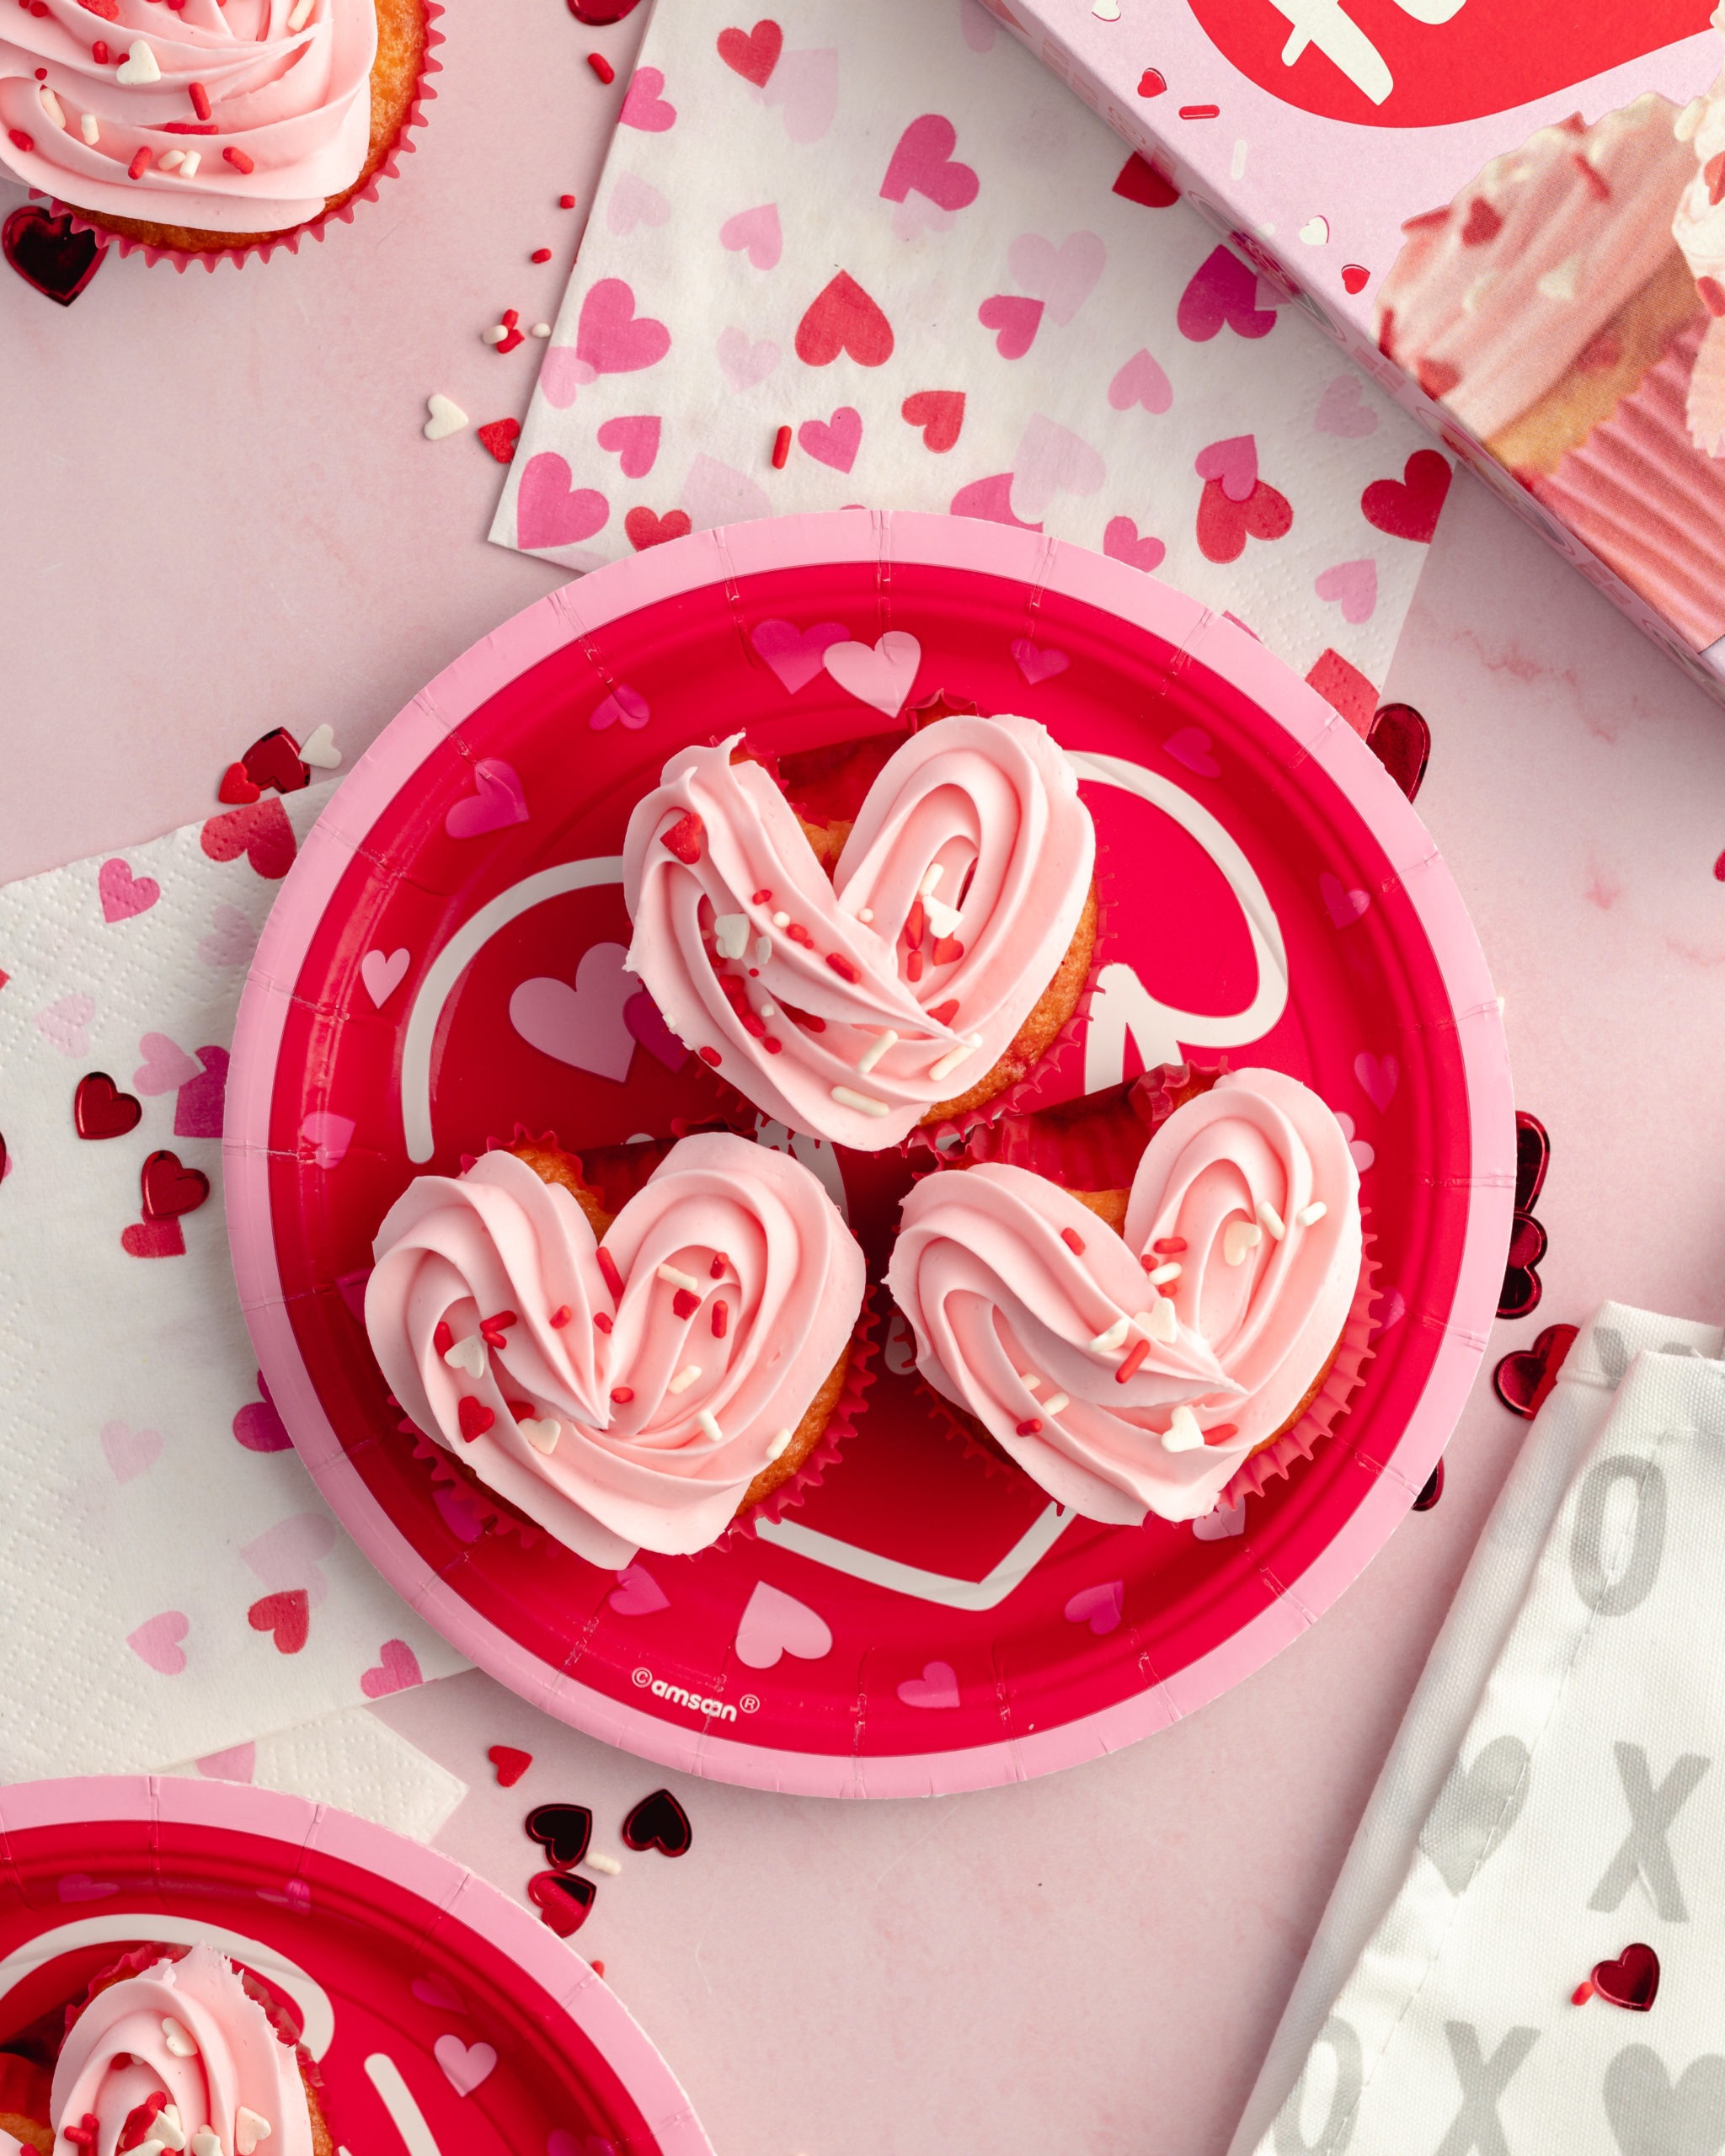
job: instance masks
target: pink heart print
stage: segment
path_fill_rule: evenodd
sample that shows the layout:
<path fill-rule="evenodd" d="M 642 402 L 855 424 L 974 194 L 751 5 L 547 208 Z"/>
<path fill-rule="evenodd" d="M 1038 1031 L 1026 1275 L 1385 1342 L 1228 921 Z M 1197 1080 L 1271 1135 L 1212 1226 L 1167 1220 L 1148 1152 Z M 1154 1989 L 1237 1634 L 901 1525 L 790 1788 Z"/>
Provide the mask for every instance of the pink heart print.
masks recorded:
<path fill-rule="evenodd" d="M 804 452 L 822 464 L 847 475 L 852 470 L 861 444 L 864 424 L 859 411 L 848 406 L 836 408 L 829 422 L 813 419 L 804 422 L 798 429 L 798 440 Z"/>
<path fill-rule="evenodd" d="M 639 223 L 654 228 L 663 226 L 670 216 L 670 204 L 658 189 L 633 173 L 622 173 L 611 192 L 606 208 L 606 224 L 611 232 L 621 236 L 629 236 Z"/>
<path fill-rule="evenodd" d="M 533 977 L 518 985 L 510 996 L 509 1011 L 511 1026 L 528 1044 L 556 1060 L 620 1084 L 627 1078 L 636 1043 L 626 1020 L 626 1006 L 639 988 L 635 978 L 622 969 L 625 946 L 608 942 L 591 945 L 579 961 L 574 984 L 548 976 Z"/>
<path fill-rule="evenodd" d="M 245 915 L 237 908 L 224 904 L 215 908 L 211 916 L 211 932 L 199 941 L 197 947 L 201 960 L 214 969 L 244 964 L 249 958 L 256 940 L 256 931 Z"/>
<path fill-rule="evenodd" d="M 1364 1051 L 1355 1057 L 1354 1071 L 1358 1082 L 1380 1113 L 1386 1112 L 1397 1091 L 1401 1073 L 1398 1059 L 1391 1053 L 1378 1057 Z"/>
<path fill-rule="evenodd" d="M 374 1006 L 380 1008 L 387 1001 L 407 974 L 411 963 L 411 953 L 404 946 L 387 953 L 377 947 L 366 952 L 360 962 L 361 981 Z"/>
<path fill-rule="evenodd" d="M 1224 245 L 1214 249 L 1188 282 L 1178 307 L 1177 320 L 1181 334 L 1192 341 L 1206 342 L 1216 336 L 1226 324 L 1242 337 L 1254 339 L 1266 336 L 1276 326 L 1276 312 L 1258 307 L 1258 281 L 1255 273 Z"/>
<path fill-rule="evenodd" d="M 1123 515 L 1110 518 L 1104 530 L 1103 551 L 1108 556 L 1146 572 L 1153 572 L 1166 559 L 1167 547 L 1160 539 L 1150 535 L 1140 536 L 1135 520 Z"/>
<path fill-rule="evenodd" d="M 147 1665 L 163 1675 L 177 1675 L 185 1670 L 187 1657 L 179 1644 L 188 1633 L 190 1621 L 183 1612 L 169 1609 L 151 1618 L 127 1636 L 126 1643 Z"/>
<path fill-rule="evenodd" d="M 822 662 L 827 673 L 848 693 L 891 718 L 896 715 L 911 692 L 921 662 L 921 642 L 907 631 L 887 631 L 873 647 L 860 642 L 834 643 L 825 650 Z"/>
<path fill-rule="evenodd" d="M 158 1032 L 142 1035 L 138 1047 L 146 1062 L 134 1072 L 132 1083 L 138 1092 L 152 1097 L 174 1091 L 200 1075 L 200 1064 L 180 1048 L 168 1037 Z"/>
<path fill-rule="evenodd" d="M 381 1648 L 379 1664 L 364 1671 L 360 1678 L 360 1689 L 368 1699 L 377 1700 L 424 1683 L 423 1675 L 413 1650 L 399 1638 L 386 1641 Z"/>
<path fill-rule="evenodd" d="M 1055 647 L 1039 647 L 1028 639 L 1014 639 L 1010 647 L 1012 658 L 1028 684 L 1036 686 L 1067 670 L 1071 664 L 1070 654 Z"/>
<path fill-rule="evenodd" d="M 1032 347 L 1045 308 L 1042 300 L 1012 295 L 995 295 L 983 301 L 978 310 L 978 320 L 984 328 L 996 333 L 996 351 L 1002 359 L 1019 359 Z"/>
<path fill-rule="evenodd" d="M 1370 895 L 1365 889 L 1347 888 L 1332 873 L 1326 872 L 1320 878 L 1320 894 L 1332 924 L 1339 929 L 1350 926 L 1366 912 L 1370 904 Z"/>
<path fill-rule="evenodd" d="M 306 1513 L 289 1516 L 239 1548 L 239 1556 L 270 1594 L 303 1591 L 311 1607 L 317 1608 L 328 1598 L 328 1582 L 321 1568 L 321 1561 L 328 1556 L 338 1540 L 334 1524 L 325 1513 Z"/>
<path fill-rule="evenodd" d="M 645 1566 L 636 1561 L 617 1573 L 617 1584 L 606 1598 L 610 1608 L 621 1616 L 638 1616 L 652 1614 L 670 1606 L 670 1599 L 656 1579 Z"/>
<path fill-rule="evenodd" d="M 595 437 L 601 449 L 618 455 L 622 475 L 634 480 L 648 476 L 656 462 L 661 438 L 661 419 L 655 415 L 616 416 L 601 424 Z"/>
<path fill-rule="evenodd" d="M 958 136 L 951 120 L 932 112 L 916 118 L 905 129 L 894 151 L 879 190 L 881 198 L 901 204 L 913 189 L 944 211 L 955 211 L 974 202 L 980 185 L 975 169 L 952 158 Z"/>
<path fill-rule="evenodd" d="M 454 802 L 445 817 L 445 829 L 451 838 L 463 839 L 477 836 L 529 820 L 529 812 L 520 779 L 512 766 L 499 759 L 481 758 L 472 767 L 475 792 Z"/>
<path fill-rule="evenodd" d="M 777 205 L 771 203 L 735 213 L 723 223 L 718 232 L 722 246 L 729 252 L 746 252 L 752 267 L 764 271 L 776 268 L 782 254 L 782 232 Z"/>
<path fill-rule="evenodd" d="M 623 1006 L 623 1021 L 633 1038 L 672 1073 L 680 1070 L 691 1054 L 689 1048 L 670 1031 L 656 1004 L 645 989 L 638 989 Z"/>
<path fill-rule="evenodd" d="M 463 1543 L 473 1544 L 484 1533 L 485 1521 L 475 1497 L 464 1486 L 440 1483 L 433 1485 L 432 1499 L 446 1527 Z"/>
<path fill-rule="evenodd" d="M 1220 1540 L 1240 1536 L 1244 1534 L 1246 1500 L 1243 1495 L 1231 1506 L 1219 1507 L 1208 1515 L 1192 1523 L 1194 1538 L 1205 1541 Z"/>
<path fill-rule="evenodd" d="M 243 1405 L 233 1416 L 231 1432 L 238 1443 L 250 1452 L 268 1453 L 286 1450 L 292 1442 L 275 1409 L 262 1372 L 258 1372 L 256 1380 L 261 1399 Z"/>
<path fill-rule="evenodd" d="M 773 672 L 788 694 L 795 695 L 823 671 L 823 657 L 829 646 L 848 641 L 848 631 L 838 622 L 818 622 L 802 631 L 788 620 L 772 616 L 756 624 L 749 635 L 751 647 Z"/>
<path fill-rule="evenodd" d="M 255 1743 L 248 1742 L 198 1758 L 195 1762 L 200 1775 L 211 1779 L 248 1784 L 253 1781 L 255 1770 Z"/>
<path fill-rule="evenodd" d="M 490 2044 L 479 2041 L 469 2047 L 451 2032 L 439 2036 L 433 2047 L 435 2059 L 458 2096 L 470 2095 L 492 2073 L 497 2063 L 497 2052 Z"/>
<path fill-rule="evenodd" d="M 593 488 L 574 488 L 570 466 L 560 454 L 550 451 L 538 452 L 528 461 L 521 481 L 516 499 L 517 540 L 521 547 L 529 551 L 573 545 L 597 533 L 610 518 L 610 505 L 606 497 Z"/>
<path fill-rule="evenodd" d="M 466 1999 L 441 1978 L 434 1976 L 414 1977 L 409 1987 L 412 1995 L 427 2005 L 460 2015 L 468 2015 L 471 2010 Z"/>
<path fill-rule="evenodd" d="M 1208 734 L 1195 726 L 1180 729 L 1166 739 L 1162 744 L 1166 753 L 1195 774 L 1208 777 L 1219 776 L 1220 768 L 1211 752 L 1213 744 Z"/>
<path fill-rule="evenodd" d="M 300 1134 L 302 1143 L 309 1149 L 312 1161 L 321 1170 L 330 1171 L 338 1166 L 345 1155 L 356 1127 L 354 1119 L 332 1111 L 320 1110 L 309 1113 L 302 1121 Z"/>
<path fill-rule="evenodd" d="M 86 1872 L 74 1872 L 61 1876 L 57 1883 L 58 1899 L 63 1903 L 77 1903 L 102 1900 L 110 1897 L 120 1890 L 116 1883 L 97 1881 Z"/>
<path fill-rule="evenodd" d="M 98 875 L 98 892 L 105 922 L 112 925 L 140 915 L 154 906 L 162 894 L 159 882 L 148 877 L 135 878 L 125 859 L 113 858 L 103 862 Z"/>
<path fill-rule="evenodd" d="M 1375 432 L 1380 421 L 1377 413 L 1365 401 L 1359 377 L 1352 372 L 1338 375 L 1328 384 L 1318 405 L 1313 423 L 1316 430 L 1338 438 L 1360 439 Z"/>
<path fill-rule="evenodd" d="M 756 1582 L 742 1615 L 734 1645 L 738 1659 L 750 1668 L 765 1669 L 775 1667 L 785 1653 L 803 1660 L 819 1660 L 830 1652 L 833 1643 L 830 1629 L 819 1614 L 801 1601 L 764 1582 Z"/>
<path fill-rule="evenodd" d="M 1015 455 L 1011 502 L 1016 515 L 1028 521 L 1041 519 L 1060 493 L 1088 498 L 1099 491 L 1107 476 L 1107 467 L 1097 451 L 1075 432 L 1041 414 L 1033 414 L 1026 424 Z"/>
<path fill-rule="evenodd" d="M 782 355 L 778 345 L 769 339 L 751 342 L 743 329 L 732 326 L 721 331 L 715 344 L 721 369 L 734 392 L 740 393 L 771 376 L 778 366 Z"/>
<path fill-rule="evenodd" d="M 1021 529 L 1041 531 L 1041 523 L 1027 523 L 1012 513 L 1011 499 L 1013 475 L 1008 472 L 969 483 L 956 492 L 948 507 L 952 515 L 975 517 Z"/>
<path fill-rule="evenodd" d="M 603 731 L 619 722 L 628 730 L 639 730 L 649 722 L 652 710 L 645 696 L 628 684 L 619 683 L 595 706 L 588 720 L 590 731 Z"/>
<path fill-rule="evenodd" d="M 230 1059 L 228 1049 L 215 1045 L 206 1045 L 195 1050 L 201 1069 L 178 1087 L 173 1132 L 178 1136 L 221 1138 L 223 1128 L 226 1083 Z"/>
<path fill-rule="evenodd" d="M 1194 463 L 1197 475 L 1206 481 L 1219 481 L 1225 496 L 1238 504 L 1250 500 L 1258 485 L 1258 467 L 1255 436 L 1247 434 L 1212 443 L 1201 451 Z"/>
<path fill-rule="evenodd" d="M 1319 574 L 1313 586 L 1319 599 L 1339 604 L 1343 618 L 1351 624 L 1360 624 L 1369 619 L 1375 609 L 1378 590 L 1375 562 L 1368 558 L 1338 564 Z"/>
<path fill-rule="evenodd" d="M 1154 415 L 1170 410 L 1173 399 L 1172 387 L 1165 371 L 1147 349 L 1140 349 L 1124 362 L 1112 378 L 1108 392 L 1108 404 L 1116 411 L 1126 411 L 1136 404 Z"/>
<path fill-rule="evenodd" d="M 575 349 L 579 360 L 592 369 L 593 376 L 640 371 L 655 365 L 670 350 L 671 339 L 667 326 L 652 317 L 636 315 L 633 291 L 625 280 L 614 277 L 600 280 L 587 291 L 579 318 Z"/>
<path fill-rule="evenodd" d="M 1349 1151 L 1357 1169 L 1362 1175 L 1374 1166 L 1375 1156 L 1375 1150 L 1369 1142 L 1357 1137 L 1353 1118 L 1345 1113 L 1337 1111 L 1337 1122 L 1348 1144 Z M 1386 1296 L 1385 1308 L 1400 1305 L 1401 1299 L 1397 1291 L 1391 1290 Z M 1396 1321 L 1391 1317 L 1380 1315 L 1377 1321 L 1381 1329 L 1385 1329 Z"/>
<path fill-rule="evenodd" d="M 781 108 L 786 134 L 792 141 L 805 147 L 820 140 L 830 128 L 836 109 L 838 83 L 838 52 L 831 46 L 784 51 L 762 89 L 761 100 L 766 106 Z"/>
<path fill-rule="evenodd" d="M 927 1662 L 921 1675 L 901 1681 L 897 1688 L 898 1696 L 905 1705 L 919 1709 L 937 1710 L 957 1709 L 961 1702 L 956 1672 L 950 1664 L 939 1660 Z"/>
<path fill-rule="evenodd" d="M 161 1433 L 154 1429 L 136 1430 L 122 1421 L 110 1421 L 104 1425 L 99 1433 L 100 1446 L 116 1481 L 123 1484 L 146 1472 L 159 1456 L 163 1444 Z"/>
<path fill-rule="evenodd" d="M 619 112 L 619 123 L 645 132 L 656 133 L 668 131 L 676 122 L 676 109 L 660 95 L 665 87 L 665 75 L 656 67 L 643 67 L 634 72 Z"/>
<path fill-rule="evenodd" d="M 1093 1636 L 1104 1636 L 1117 1629 L 1123 1617 L 1124 1580 L 1114 1580 L 1081 1589 L 1067 1600 L 1063 1613 L 1068 1623 L 1087 1625 Z"/>
<path fill-rule="evenodd" d="M 1039 234 L 1024 234 L 1013 240 L 1008 249 L 1008 266 L 1014 280 L 1033 296 L 1045 302 L 1056 325 L 1068 325 L 1094 287 L 1106 264 L 1106 247 L 1097 234 L 1086 231 L 1073 233 L 1057 245 Z"/>

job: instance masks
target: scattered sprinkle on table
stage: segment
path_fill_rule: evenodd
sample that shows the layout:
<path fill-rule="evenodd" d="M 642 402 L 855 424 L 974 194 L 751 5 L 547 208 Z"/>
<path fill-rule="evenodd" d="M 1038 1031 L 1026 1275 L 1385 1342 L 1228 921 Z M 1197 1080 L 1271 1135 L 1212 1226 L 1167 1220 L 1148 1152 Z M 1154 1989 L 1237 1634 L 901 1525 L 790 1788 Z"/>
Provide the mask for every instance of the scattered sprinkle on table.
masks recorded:
<path fill-rule="evenodd" d="M 783 469 L 787 462 L 792 440 L 792 430 L 788 424 L 782 424 L 777 430 L 772 455 L 772 467 L 778 470 Z"/>
<path fill-rule="evenodd" d="M 592 51 L 587 56 L 588 65 L 602 84 L 609 85 L 615 81 L 615 70 L 603 55 Z"/>

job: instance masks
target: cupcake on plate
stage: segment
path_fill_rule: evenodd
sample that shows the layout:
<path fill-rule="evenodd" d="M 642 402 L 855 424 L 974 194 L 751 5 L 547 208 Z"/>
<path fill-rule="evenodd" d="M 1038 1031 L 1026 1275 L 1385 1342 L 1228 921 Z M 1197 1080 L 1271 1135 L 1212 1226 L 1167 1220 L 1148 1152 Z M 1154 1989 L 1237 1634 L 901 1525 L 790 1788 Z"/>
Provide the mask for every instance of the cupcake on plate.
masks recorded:
<path fill-rule="evenodd" d="M 1278 1071 L 1251 1069 L 1194 1081 L 1153 1132 L 1128 1188 L 1085 1189 L 999 1161 L 937 1171 L 906 1198 L 887 1284 L 911 1329 L 920 1371 L 1063 1505 L 1107 1524 L 1194 1520 L 1211 1512 L 1247 1461 L 1293 1438 L 1325 1391 L 1352 1390 L 1365 1267 L 1356 1167 L 1337 1117 L 1310 1089 Z"/>
<path fill-rule="evenodd" d="M 157 2156 L 254 2156 L 267 2146 L 270 2156 L 335 2156 L 335 2142 L 324 2117 L 320 2083 L 289 2019 L 259 1982 L 211 1947 L 149 1945 L 135 1950 L 94 1979 L 82 1999 L 38 2024 L 0 2056 L 0 2099 L 25 2108 L 0 2110 L 0 2126 L 23 2148 L 49 2156 L 56 2149 L 90 2156 L 152 2149 Z"/>
<path fill-rule="evenodd" d="M 574 1157 L 547 1140 L 486 1153 L 461 1176 L 417 1177 L 381 1225 L 364 1307 L 368 1337 L 387 1382 L 414 1428 L 462 1460 L 482 1483 L 584 1559 L 615 1569 L 639 1550 L 684 1555 L 712 1545 L 739 1515 L 788 1488 L 815 1454 L 846 1396 L 866 1283 L 862 1253 L 820 1182 L 795 1159 L 729 1133 L 708 1131 L 679 1139 L 615 1215 Z"/>
<path fill-rule="evenodd" d="M 677 752 L 632 814 L 624 846 L 624 894 L 634 929 L 628 960 L 676 1033 L 759 1109 L 792 1129 L 868 1152 L 994 1101 L 1031 1075 L 1076 1010 L 1090 974 L 1097 929 L 1094 829 L 1070 761 L 1043 727 L 1024 718 L 958 715 L 923 725 L 884 760 L 852 816 L 823 820 L 799 814 L 769 767 L 740 749 L 740 738 Z"/>
<path fill-rule="evenodd" d="M 0 16 L 0 167 L 98 232 L 184 262 L 269 248 L 341 211 L 387 168 L 416 115 L 433 8 L 425 0 L 33 0 Z"/>

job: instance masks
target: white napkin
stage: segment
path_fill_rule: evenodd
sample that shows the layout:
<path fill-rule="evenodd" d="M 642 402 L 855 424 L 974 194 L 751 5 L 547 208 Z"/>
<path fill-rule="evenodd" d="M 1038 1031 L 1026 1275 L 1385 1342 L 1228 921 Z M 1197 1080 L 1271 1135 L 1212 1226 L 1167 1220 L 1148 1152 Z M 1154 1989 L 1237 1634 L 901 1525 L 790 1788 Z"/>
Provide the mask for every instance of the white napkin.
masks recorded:
<path fill-rule="evenodd" d="M 1725 1714 L 1714 1651 L 1725 1609 L 1725 1370 L 1721 1330 L 1607 1304 L 1583 1329 L 1526 1439 L 1422 1677 L 1232 2145 L 1235 2156 L 1716 2156 L 1725 2142 L 1725 2049 L 1717 2004 L 1725 1990 Z M 1570 1999 L 1592 1968 L 1634 1941 L 1653 1946 L 1664 1972 L 1651 2013 Z"/>
<path fill-rule="evenodd" d="M 229 1264 L 221 1193 L 221 1091 L 238 996 L 256 935 L 302 834 L 328 795 L 327 785 L 220 814 L 168 837 L 0 889 L 0 1125 L 8 1158 L 0 1187 L 0 1397 L 7 1405 L 0 1463 L 0 1779 L 141 1769 L 208 1754 L 467 1665 L 395 1596 L 334 1522 L 260 1392 Z M 140 1172 L 147 1156 L 163 1149 L 210 1180 L 209 1200 L 182 1218 L 152 1227 L 142 1219 Z M 101 1070 L 141 1104 L 142 1120 L 125 1135 L 81 1139 L 73 1121 L 79 1080 Z"/>
<path fill-rule="evenodd" d="M 585 570 L 673 532 L 781 512 L 873 505 L 1015 519 L 1131 561 L 1241 619 L 1359 724 L 1369 718 L 1429 549 L 1367 520 L 1364 500 L 1398 502 L 1407 458 L 1423 450 L 1441 486 L 1448 475 L 1423 433 L 1357 374 L 1323 333 L 1228 248 L 1190 204 L 1150 206 L 1114 189 L 1128 154 L 1117 138 L 971 0 L 807 0 L 745 32 L 728 0 L 678 0 L 651 21 L 493 527 L 491 537 Z M 812 305 L 841 272 L 888 318 L 894 349 L 881 364 L 798 339 Z M 1199 546 L 1200 462 L 1214 473 L 1210 510 L 1237 517 L 1257 483 L 1278 496 L 1293 517 L 1284 536 L 1233 536 L 1231 561 Z M 946 446 L 937 421 L 960 392 L 963 424 Z M 782 471 L 771 459 L 781 425 L 796 435 Z M 1261 530 L 1276 520 L 1268 492 L 1251 509 Z"/>

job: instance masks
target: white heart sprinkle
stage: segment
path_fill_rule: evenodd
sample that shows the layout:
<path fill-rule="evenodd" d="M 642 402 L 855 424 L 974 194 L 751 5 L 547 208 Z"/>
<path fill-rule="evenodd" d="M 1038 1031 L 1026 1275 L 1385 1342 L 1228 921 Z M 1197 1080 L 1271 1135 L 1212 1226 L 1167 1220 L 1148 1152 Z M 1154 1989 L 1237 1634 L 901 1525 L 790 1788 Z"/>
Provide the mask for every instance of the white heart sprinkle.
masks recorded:
<path fill-rule="evenodd" d="M 713 925 L 716 947 L 719 956 L 729 960 L 740 959 L 744 955 L 749 942 L 750 924 L 747 915 L 741 913 L 729 913 L 716 916 Z"/>
<path fill-rule="evenodd" d="M 342 761 L 342 754 L 334 745 L 332 728 L 327 722 L 317 727 L 300 750 L 301 760 L 318 768 L 329 769 L 339 767 Z"/>
<path fill-rule="evenodd" d="M 1190 1407 L 1183 1403 L 1175 1406 L 1172 1413 L 1170 1428 L 1162 1436 L 1162 1442 L 1164 1449 L 1173 1454 L 1200 1449 L 1205 1444 L 1203 1433 Z"/>
<path fill-rule="evenodd" d="M 560 1437 L 561 1425 L 558 1419 L 552 1417 L 539 1419 L 526 1417 L 521 1420 L 516 1426 L 522 1435 L 537 1450 L 547 1456 L 554 1452 Z"/>
<path fill-rule="evenodd" d="M 152 49 L 146 40 L 139 38 L 131 44 L 127 59 L 119 66 L 116 78 L 120 83 L 130 85 L 154 83 L 161 80 L 161 70 Z"/>
<path fill-rule="evenodd" d="M 197 2056 L 197 2047 L 188 2031 L 174 2016 L 163 2016 L 162 2027 L 163 2040 L 169 2052 L 176 2057 L 189 2057 Z"/>
<path fill-rule="evenodd" d="M 270 2122 L 248 2107 L 242 2105 L 236 2111 L 234 2121 L 235 2146 L 238 2156 L 251 2156 L 258 2143 L 270 2137 L 272 2131 Z"/>
<path fill-rule="evenodd" d="M 1306 244 L 1315 247 L 1327 245 L 1330 237 L 1330 229 L 1327 220 L 1320 215 L 1315 215 L 1300 227 L 1298 237 Z"/>
<path fill-rule="evenodd" d="M 435 441 L 463 430 L 469 424 L 467 415 L 451 400 L 439 392 L 434 392 L 426 399 L 429 415 L 423 430 L 425 439 Z"/>
<path fill-rule="evenodd" d="M 953 936 L 960 918 L 959 908 L 932 896 L 925 896 L 923 901 L 927 919 L 937 938 Z"/>
<path fill-rule="evenodd" d="M 1106 22 L 1119 21 L 1120 15 L 1119 0 L 1095 0 L 1092 11 L 1094 19 Z"/>
<path fill-rule="evenodd" d="M 190 2143 L 191 2156 L 223 2156 L 222 2145 L 219 2136 L 207 2126 L 199 2129 L 193 2136 Z"/>
<path fill-rule="evenodd" d="M 476 1333 L 455 1342 L 445 1353 L 444 1359 L 448 1367 L 462 1370 L 477 1380 L 484 1378 L 488 1365 L 487 1350 L 480 1336 Z"/>
<path fill-rule="evenodd" d="M 169 2103 L 164 2105 L 152 2124 L 152 2132 L 163 2147 L 175 2153 L 184 2149 L 187 2141 L 177 2105 Z"/>
<path fill-rule="evenodd" d="M 1242 1264 L 1248 1252 L 1260 1245 L 1263 1240 L 1263 1230 L 1257 1222 L 1236 1217 L 1229 1221 L 1224 1230 L 1222 1241 L 1225 1263 L 1231 1267 Z"/>

